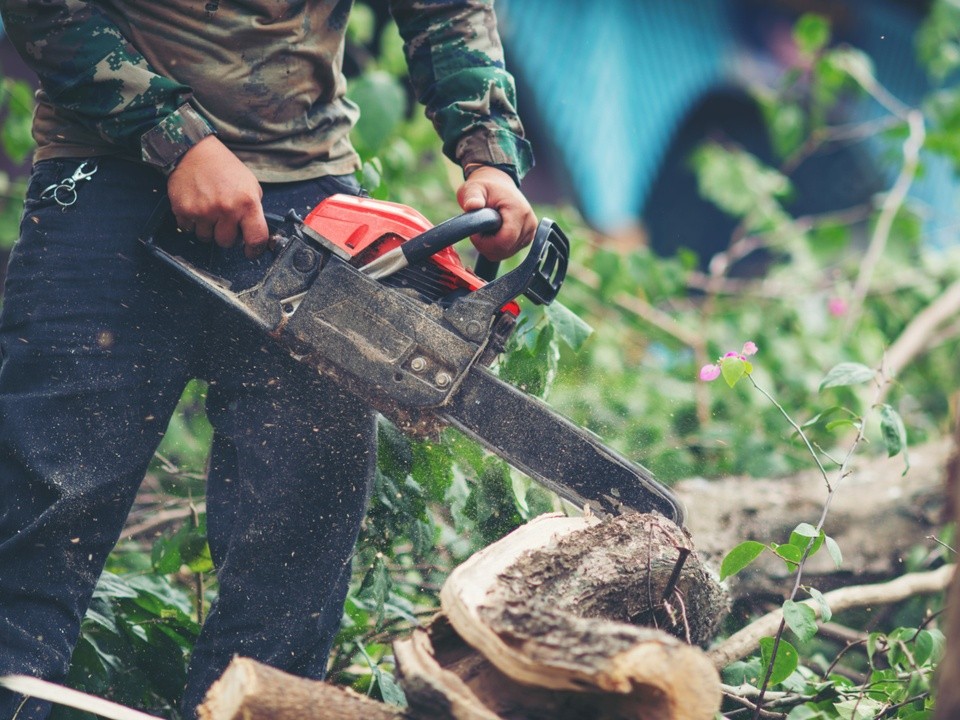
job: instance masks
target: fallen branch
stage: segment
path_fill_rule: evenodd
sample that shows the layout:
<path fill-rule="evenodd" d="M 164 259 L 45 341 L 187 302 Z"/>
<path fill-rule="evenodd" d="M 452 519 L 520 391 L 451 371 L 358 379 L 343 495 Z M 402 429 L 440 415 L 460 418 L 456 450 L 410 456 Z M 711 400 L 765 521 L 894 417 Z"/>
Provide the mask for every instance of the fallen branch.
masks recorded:
<path fill-rule="evenodd" d="M 956 565 L 945 565 L 933 571 L 907 574 L 885 583 L 841 588 L 824 594 L 827 604 L 835 614 L 853 608 L 896 603 L 912 596 L 935 593 L 945 590 L 953 576 Z M 756 650 L 762 638 L 772 636 L 777 630 L 783 618 L 782 610 L 778 608 L 757 619 L 710 650 L 708 654 L 715 667 L 722 668 Z M 820 606 L 814 599 L 800 601 L 812 609 L 820 618 Z"/>
<path fill-rule="evenodd" d="M 960 281 L 956 281 L 950 286 L 928 306 L 914 317 L 885 354 L 886 371 L 894 378 L 930 345 L 939 327 L 949 320 L 955 319 L 960 312 Z"/>
<path fill-rule="evenodd" d="M 858 320 L 866 297 L 871 285 L 876 267 L 886 248 L 895 218 L 903 206 L 916 175 L 920 159 L 920 154 L 926 135 L 923 114 L 916 110 L 904 110 L 903 118 L 907 122 L 909 134 L 903 145 L 903 165 L 892 187 L 885 197 L 866 252 L 860 263 L 860 270 L 854 287 L 848 312 L 848 331 Z"/>
<path fill-rule="evenodd" d="M 352 720 L 360 718 L 367 720 L 400 720 L 405 717 L 401 710 L 370 699 L 351 690 L 326 683 L 297 677 L 246 658 L 235 658 L 221 677 L 210 689 L 198 712 L 199 720 Z"/>

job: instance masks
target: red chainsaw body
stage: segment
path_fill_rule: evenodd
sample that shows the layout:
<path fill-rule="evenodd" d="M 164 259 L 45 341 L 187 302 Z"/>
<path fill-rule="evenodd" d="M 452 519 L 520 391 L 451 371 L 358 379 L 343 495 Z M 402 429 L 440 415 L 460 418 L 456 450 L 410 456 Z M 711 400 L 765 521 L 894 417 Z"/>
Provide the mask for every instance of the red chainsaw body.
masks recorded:
<path fill-rule="evenodd" d="M 419 212 L 408 206 L 387 201 L 341 194 L 325 198 L 304 218 L 304 224 L 340 248 L 361 265 L 368 263 L 381 255 L 431 228 L 433 224 Z M 433 255 L 429 260 L 442 270 L 441 278 L 451 293 L 457 290 L 475 291 L 487 283 L 463 264 L 459 255 L 451 246 Z M 502 308 L 515 316 L 519 314 L 519 307 L 514 301 Z"/>

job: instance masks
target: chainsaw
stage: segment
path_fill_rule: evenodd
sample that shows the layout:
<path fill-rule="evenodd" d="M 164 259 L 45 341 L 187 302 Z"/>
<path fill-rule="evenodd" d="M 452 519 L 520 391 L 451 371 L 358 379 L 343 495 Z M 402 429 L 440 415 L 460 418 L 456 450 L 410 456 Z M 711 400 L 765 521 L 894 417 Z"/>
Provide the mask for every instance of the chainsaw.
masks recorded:
<path fill-rule="evenodd" d="M 646 470 L 605 445 L 599 437 L 567 420 L 544 402 L 499 379 L 491 369 L 517 324 L 521 294 L 536 304 L 549 304 L 556 298 L 568 270 L 569 242 L 557 224 L 546 217 L 540 222 L 527 254 L 515 268 L 498 277 L 499 265 L 480 258 L 474 271 L 466 268 L 452 245 L 473 235 L 494 234 L 502 222 L 498 212 L 488 208 L 466 213 L 434 226 L 416 210 L 401 204 L 348 195 L 334 195 L 323 200 L 306 215 L 267 216 L 273 258 L 263 279 L 253 287 L 234 292 L 226 280 L 202 270 L 163 243 L 162 224 L 152 219 L 141 240 L 154 256 L 240 313 L 298 360 L 329 376 L 410 435 L 429 435 L 446 426 L 454 427 L 567 501 L 593 513 L 658 512 L 681 526 L 685 515 L 679 500 Z"/>

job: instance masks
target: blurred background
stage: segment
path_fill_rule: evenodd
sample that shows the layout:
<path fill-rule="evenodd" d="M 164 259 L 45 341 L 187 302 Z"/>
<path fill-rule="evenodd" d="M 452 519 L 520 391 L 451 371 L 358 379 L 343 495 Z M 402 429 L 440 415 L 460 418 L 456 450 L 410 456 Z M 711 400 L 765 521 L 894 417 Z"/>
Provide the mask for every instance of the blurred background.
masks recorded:
<path fill-rule="evenodd" d="M 803 13 L 815 12 L 831 20 L 834 44 L 858 46 L 874 60 L 876 78 L 905 105 L 915 105 L 932 89 L 929 76 L 918 60 L 916 33 L 931 4 L 922 0 L 695 0 L 691 2 L 658 2 L 654 0 L 609 0 L 600 12 L 589 0 L 502 0 L 498 4 L 509 67 L 518 79 L 522 116 L 537 150 L 537 165 L 524 187 L 535 200 L 574 202 L 591 226 L 621 245 L 647 243 L 659 253 L 670 254 L 683 247 L 696 251 L 703 263 L 727 245 L 735 221 L 699 196 L 689 154 L 707 138 L 737 144 L 770 165 L 779 163 L 767 126 L 768 113 L 757 97 L 797 66 L 798 54 L 791 29 Z M 816 153 L 788 172 L 795 190 L 789 208 L 796 215 L 817 214 L 858 205 L 889 185 L 894 174 L 880 144 L 865 138 Z M 930 158 L 911 195 L 922 203 L 928 242 L 937 245 L 953 242 L 957 234 L 956 184 L 949 162 Z M 849 99 L 833 109 L 832 124 L 860 123 L 884 112 L 872 98 Z"/>

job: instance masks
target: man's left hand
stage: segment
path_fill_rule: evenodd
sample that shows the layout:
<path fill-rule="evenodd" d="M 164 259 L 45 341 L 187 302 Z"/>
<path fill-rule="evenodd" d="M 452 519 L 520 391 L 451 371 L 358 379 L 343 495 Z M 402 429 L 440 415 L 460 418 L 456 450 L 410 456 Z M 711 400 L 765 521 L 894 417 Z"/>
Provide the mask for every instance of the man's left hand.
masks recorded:
<path fill-rule="evenodd" d="M 512 256 L 532 241 L 537 227 L 537 219 L 529 203 L 508 174 L 493 166 L 486 166 L 475 169 L 457 192 L 457 199 L 463 210 L 467 212 L 489 207 L 498 210 L 503 221 L 498 232 L 492 235 L 478 235 L 471 238 L 478 251 L 489 260 L 499 261 Z"/>

